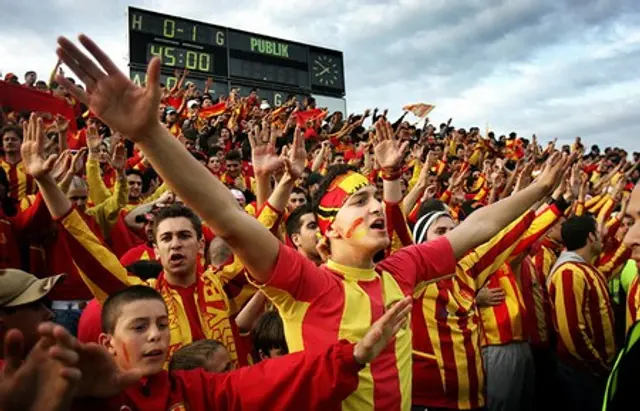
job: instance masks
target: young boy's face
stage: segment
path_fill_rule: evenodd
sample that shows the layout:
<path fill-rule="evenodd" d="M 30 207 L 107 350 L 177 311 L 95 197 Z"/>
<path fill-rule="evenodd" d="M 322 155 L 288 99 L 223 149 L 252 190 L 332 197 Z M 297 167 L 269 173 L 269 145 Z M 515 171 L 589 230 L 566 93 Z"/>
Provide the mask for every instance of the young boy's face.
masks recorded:
<path fill-rule="evenodd" d="M 141 300 L 128 303 L 122 306 L 120 314 L 116 322 L 113 334 L 102 334 L 100 338 L 101 343 L 115 356 L 118 366 L 122 369 L 140 368 L 145 376 L 155 374 L 161 371 L 167 357 L 170 338 L 168 314 L 164 302 L 157 300 Z"/>

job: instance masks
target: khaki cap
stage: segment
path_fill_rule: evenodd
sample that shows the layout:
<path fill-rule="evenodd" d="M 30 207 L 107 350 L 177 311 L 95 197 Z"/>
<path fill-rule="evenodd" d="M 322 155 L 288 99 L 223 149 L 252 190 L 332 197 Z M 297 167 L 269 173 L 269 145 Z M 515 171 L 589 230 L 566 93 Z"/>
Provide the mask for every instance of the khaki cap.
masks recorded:
<path fill-rule="evenodd" d="M 50 277 L 39 279 L 33 275 L 18 269 L 0 269 L 0 307 L 13 307 L 27 304 L 35 302 L 46 296 L 66 275 L 62 274 Z"/>

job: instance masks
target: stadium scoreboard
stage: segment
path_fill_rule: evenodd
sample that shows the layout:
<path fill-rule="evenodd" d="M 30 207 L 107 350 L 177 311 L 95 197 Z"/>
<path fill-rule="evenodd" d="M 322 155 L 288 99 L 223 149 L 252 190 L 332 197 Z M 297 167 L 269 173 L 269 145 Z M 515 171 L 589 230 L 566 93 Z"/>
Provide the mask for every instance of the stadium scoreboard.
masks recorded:
<path fill-rule="evenodd" d="M 287 94 L 312 95 L 342 99 L 345 95 L 343 52 L 256 34 L 131 7 L 128 8 L 128 23 L 130 75 L 135 82 L 143 83 L 147 65 L 153 57 L 158 56 L 162 60 L 161 80 L 170 87 L 177 81 L 174 74 L 175 70 L 189 70 L 188 80 L 203 88 L 208 77 L 213 80 L 212 88 L 216 94 L 228 94 L 230 88 L 250 89 L 257 88 L 261 96 L 270 100 L 271 104 L 278 105 Z"/>

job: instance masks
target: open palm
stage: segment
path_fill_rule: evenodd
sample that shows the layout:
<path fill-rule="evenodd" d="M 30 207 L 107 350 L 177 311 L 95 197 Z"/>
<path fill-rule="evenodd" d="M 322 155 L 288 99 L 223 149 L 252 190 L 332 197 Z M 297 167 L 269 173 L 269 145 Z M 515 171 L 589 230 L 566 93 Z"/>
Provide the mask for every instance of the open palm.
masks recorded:
<path fill-rule="evenodd" d="M 113 355 L 103 346 L 93 343 L 79 344 L 77 351 L 79 355 L 79 360 L 76 366 L 82 371 L 82 377 L 78 389 L 78 396 L 86 397 L 107 398 L 115 395 L 136 382 L 142 377 L 142 372 L 138 369 L 123 371 L 118 366 Z"/>
<path fill-rule="evenodd" d="M 408 145 L 408 142 L 400 142 L 394 135 L 393 131 L 389 122 L 380 119 L 375 125 L 374 145 L 374 150 L 377 161 L 382 169 L 394 169 L 400 167 L 404 158 L 404 154 Z"/>
<path fill-rule="evenodd" d="M 159 86 L 160 60 L 156 57 L 150 62 L 147 72 L 147 80 L 145 88 L 136 86 L 125 74 L 121 72 L 107 55 L 87 36 L 79 35 L 79 41 L 99 63 L 100 68 L 69 40 L 63 37 L 58 38 L 58 46 L 57 53 L 59 57 L 80 79 L 86 86 L 87 90 L 83 91 L 59 74 L 55 79 L 80 101 L 88 106 L 90 110 L 112 128 L 126 135 L 134 141 L 138 141 L 145 137 L 144 132 L 159 123 L 157 114 L 161 96 L 161 90 Z"/>
<path fill-rule="evenodd" d="M 249 139 L 252 151 L 252 165 L 256 174 L 270 174 L 282 167 L 283 161 L 281 157 L 277 155 L 275 147 L 276 143 L 276 134 L 270 129 L 268 124 L 263 124 L 261 132 L 259 126 L 255 126 L 253 132 L 249 134 Z"/>
<path fill-rule="evenodd" d="M 23 133 L 24 139 L 21 148 L 21 155 L 25 168 L 25 172 L 37 179 L 39 179 L 49 174 L 52 170 L 57 156 L 53 154 L 46 158 L 45 151 L 45 142 L 44 129 L 42 119 L 32 114 L 29 120 L 23 124 Z"/>

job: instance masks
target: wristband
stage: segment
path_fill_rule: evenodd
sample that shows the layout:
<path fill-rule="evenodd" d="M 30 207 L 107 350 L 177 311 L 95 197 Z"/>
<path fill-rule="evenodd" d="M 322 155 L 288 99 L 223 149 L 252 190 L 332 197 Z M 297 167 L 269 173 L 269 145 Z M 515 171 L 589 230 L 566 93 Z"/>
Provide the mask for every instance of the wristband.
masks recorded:
<path fill-rule="evenodd" d="M 380 177 L 385 181 L 393 181 L 397 180 L 401 177 L 403 173 L 401 168 L 397 168 L 399 169 L 382 169 L 380 173 Z"/>
<path fill-rule="evenodd" d="M 558 198 L 560 199 L 553 200 L 549 202 L 549 204 L 553 204 L 557 207 L 561 214 L 564 214 L 567 209 L 571 206 L 571 203 L 567 201 L 562 197 Z"/>

